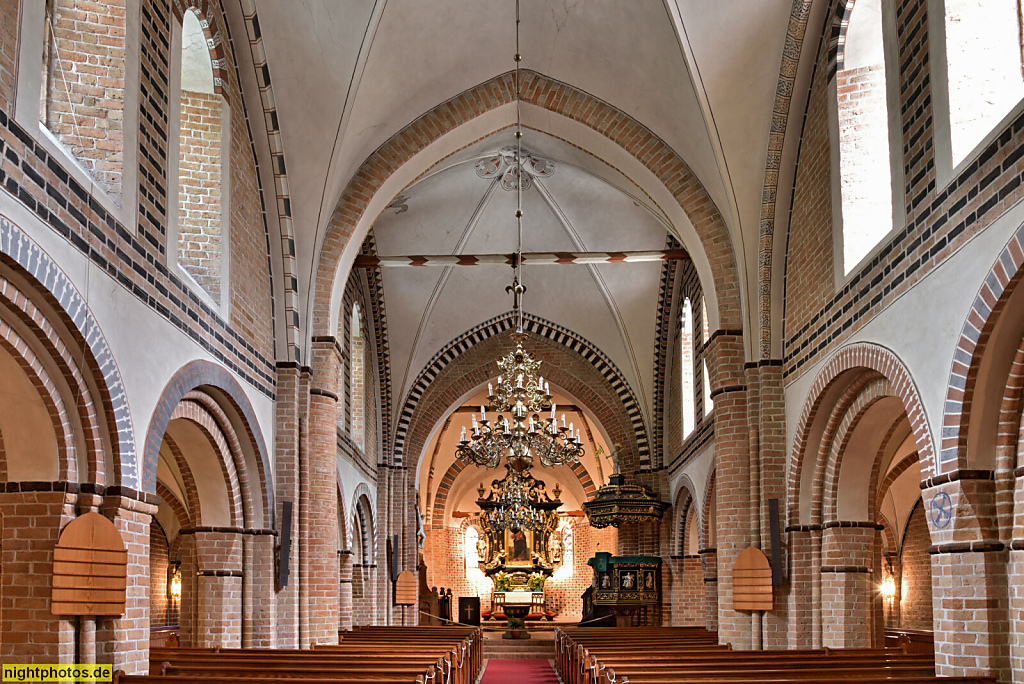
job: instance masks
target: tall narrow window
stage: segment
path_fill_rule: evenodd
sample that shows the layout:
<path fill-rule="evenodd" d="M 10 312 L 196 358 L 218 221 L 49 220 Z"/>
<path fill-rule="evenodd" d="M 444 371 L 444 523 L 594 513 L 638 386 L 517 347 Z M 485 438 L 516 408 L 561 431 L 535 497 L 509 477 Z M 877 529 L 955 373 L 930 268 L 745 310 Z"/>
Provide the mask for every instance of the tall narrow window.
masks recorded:
<path fill-rule="evenodd" d="M 681 345 L 681 378 L 683 437 L 688 437 L 695 427 L 694 360 L 694 350 L 693 317 L 690 299 L 686 298 L 683 305 Z"/>
<path fill-rule="evenodd" d="M 351 336 L 350 382 L 351 394 L 351 436 L 354 442 L 361 448 L 365 448 L 365 341 L 362 331 L 360 307 L 356 303 L 352 309 Z"/>
<path fill-rule="evenodd" d="M 892 229 L 892 189 L 885 67 L 880 0 L 858 0 L 850 5 L 845 43 L 840 53 L 837 74 L 837 99 L 839 123 L 839 142 L 844 274 L 849 273 Z"/>
<path fill-rule="evenodd" d="M 466 528 L 464 543 L 465 571 L 466 579 L 472 581 L 484 579 L 484 575 L 479 568 L 479 561 L 478 546 L 480 538 L 479 530 L 471 526 Z"/>
<path fill-rule="evenodd" d="M 125 0 L 110 0 L 102 3 L 91 0 L 46 0 L 40 110 L 40 122 L 62 144 L 67 148 L 96 183 L 120 205 L 123 155 L 122 123 L 124 114 L 126 29 Z"/>
<path fill-rule="evenodd" d="M 572 525 L 569 520 L 564 520 L 556 533 L 558 535 L 562 550 L 562 560 L 561 564 L 554 574 L 554 579 L 562 579 L 571 577 L 574 572 L 574 534 Z"/>
<path fill-rule="evenodd" d="M 702 362 L 703 384 L 704 393 L 703 391 L 704 415 L 706 416 L 710 415 L 714 407 L 712 397 L 708 370 L 706 360 Z"/>
<path fill-rule="evenodd" d="M 178 263 L 214 301 L 220 302 L 222 291 L 223 252 L 225 245 L 223 230 L 223 162 L 225 135 L 224 99 L 216 90 L 210 50 L 202 23 L 194 11 L 186 11 L 182 22 L 181 82 L 179 106 L 178 188 Z"/>
<path fill-rule="evenodd" d="M 1024 96 L 1024 64 L 1022 60 L 1020 0 L 945 0 L 945 24 L 952 152 L 954 166 L 964 159 Z"/>

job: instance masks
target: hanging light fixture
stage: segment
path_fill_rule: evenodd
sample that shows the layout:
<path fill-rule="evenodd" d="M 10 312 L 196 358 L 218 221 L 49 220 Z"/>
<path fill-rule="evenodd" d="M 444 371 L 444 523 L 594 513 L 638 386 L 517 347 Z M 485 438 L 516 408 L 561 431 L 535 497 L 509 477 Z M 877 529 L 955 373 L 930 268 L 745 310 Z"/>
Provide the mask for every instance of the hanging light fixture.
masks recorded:
<path fill-rule="evenodd" d="M 515 91 L 516 95 L 516 143 L 510 170 L 517 194 L 517 249 L 514 260 L 514 278 L 505 291 L 513 293 L 513 314 L 517 329 L 513 335 L 514 349 L 498 361 L 497 387 L 488 382 L 488 406 L 480 406 L 480 419 L 473 415 L 471 433 L 464 427 L 455 453 L 460 460 L 495 469 L 504 458 L 512 473 L 527 472 L 535 458 L 544 466 L 568 465 L 577 462 L 584 454 L 579 431 L 570 421 L 567 427 L 564 412 L 558 425 L 549 383 L 537 374 L 542 363 L 524 350 L 522 297 L 526 290 L 522 283 L 522 194 L 524 187 L 520 87 L 519 4 L 517 0 L 516 15 Z M 526 485 L 521 483 L 508 491 L 523 489 Z M 493 422 L 487 418 L 488 409 L 495 415 Z M 506 508 L 521 504 L 510 499 Z"/>

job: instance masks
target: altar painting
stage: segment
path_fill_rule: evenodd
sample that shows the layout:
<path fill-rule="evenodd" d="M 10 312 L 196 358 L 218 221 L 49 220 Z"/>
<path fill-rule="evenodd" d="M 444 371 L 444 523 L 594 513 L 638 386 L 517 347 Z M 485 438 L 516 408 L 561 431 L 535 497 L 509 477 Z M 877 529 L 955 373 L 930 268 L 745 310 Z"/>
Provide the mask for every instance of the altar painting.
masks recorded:
<path fill-rule="evenodd" d="M 534 543 L 534 533 L 529 530 L 505 530 L 505 567 L 524 567 L 528 568 L 533 566 L 532 555 Z"/>

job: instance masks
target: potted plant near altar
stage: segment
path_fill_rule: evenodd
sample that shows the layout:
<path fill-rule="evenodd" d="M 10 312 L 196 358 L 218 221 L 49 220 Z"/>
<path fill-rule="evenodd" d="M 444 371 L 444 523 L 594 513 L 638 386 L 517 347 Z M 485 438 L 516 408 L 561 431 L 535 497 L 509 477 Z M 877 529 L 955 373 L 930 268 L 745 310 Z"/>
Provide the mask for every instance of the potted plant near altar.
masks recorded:
<path fill-rule="evenodd" d="M 495 591 L 502 592 L 506 592 L 511 590 L 511 575 L 502 571 L 493 575 L 493 579 Z"/>
<path fill-rule="evenodd" d="M 528 588 L 533 592 L 542 592 L 547 578 L 543 573 L 535 572 L 529 575 L 527 582 Z"/>

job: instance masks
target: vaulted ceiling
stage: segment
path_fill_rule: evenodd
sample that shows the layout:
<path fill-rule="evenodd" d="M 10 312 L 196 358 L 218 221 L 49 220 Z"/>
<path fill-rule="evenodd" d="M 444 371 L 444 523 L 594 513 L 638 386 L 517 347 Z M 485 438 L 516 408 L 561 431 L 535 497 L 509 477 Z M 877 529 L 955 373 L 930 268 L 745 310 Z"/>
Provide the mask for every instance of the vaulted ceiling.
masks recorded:
<path fill-rule="evenodd" d="M 683 158 L 712 197 L 729 229 L 746 299 L 756 301 L 757 240 L 769 131 L 792 0 L 521 0 L 523 67 L 609 102 L 650 129 Z M 302 310 L 306 310 L 321 239 L 342 192 L 362 162 L 384 142 L 423 113 L 466 90 L 515 68 L 515 0 L 255 0 L 274 91 L 283 147 L 287 158 Z M 525 112 L 527 149 L 554 162 L 555 172 L 525 193 L 525 250 L 662 250 L 673 221 L 626 174 L 560 138 L 543 115 Z M 615 362 L 650 418 L 659 264 L 535 267 L 526 271 L 526 309 L 588 338 Z M 475 163 L 513 141 L 508 128 L 483 137 L 410 186 L 377 220 L 373 229 L 379 255 L 506 252 L 514 249 L 514 196 L 475 174 Z M 512 274 L 504 267 L 384 270 L 394 397 L 402 398 L 425 363 L 453 337 L 511 307 L 503 289 Z M 683 242 L 696 259 L 703 259 L 699 244 Z M 757 319 L 747 306 L 747 326 Z"/>

